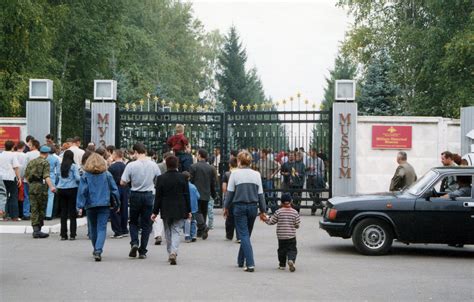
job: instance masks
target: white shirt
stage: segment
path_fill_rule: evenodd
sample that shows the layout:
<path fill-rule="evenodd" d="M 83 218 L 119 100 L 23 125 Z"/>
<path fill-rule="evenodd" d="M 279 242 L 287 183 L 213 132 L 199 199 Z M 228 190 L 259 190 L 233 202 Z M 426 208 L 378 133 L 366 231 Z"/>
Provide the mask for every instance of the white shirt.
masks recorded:
<path fill-rule="evenodd" d="M 67 149 L 71 151 L 74 153 L 74 162 L 80 167 L 82 167 L 82 158 L 85 152 L 85 151 L 74 145 Z"/>
<path fill-rule="evenodd" d="M 28 163 L 27 158 L 27 157 L 26 153 L 20 152 L 15 152 L 15 154 L 17 157 L 18 162 L 20 165 L 20 174 L 21 178 L 23 178 L 27 163 Z"/>
<path fill-rule="evenodd" d="M 3 180 L 10 181 L 14 181 L 16 176 L 14 169 L 20 167 L 20 165 L 18 161 L 17 156 L 14 152 L 10 151 L 5 151 L 1 153 L 0 154 L 0 175 L 2 176 Z"/>
<path fill-rule="evenodd" d="M 33 150 L 35 151 L 30 151 L 26 153 L 26 164 L 32 160 L 38 158 L 40 156 L 40 152 L 37 150 Z"/>

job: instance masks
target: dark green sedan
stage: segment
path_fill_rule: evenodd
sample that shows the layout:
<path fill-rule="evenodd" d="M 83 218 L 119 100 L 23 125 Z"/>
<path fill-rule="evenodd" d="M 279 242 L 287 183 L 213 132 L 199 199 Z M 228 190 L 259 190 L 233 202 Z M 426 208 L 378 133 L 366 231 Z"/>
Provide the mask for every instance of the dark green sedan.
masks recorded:
<path fill-rule="evenodd" d="M 351 238 L 356 249 L 361 253 L 367 255 L 382 255 L 389 252 L 394 239 L 404 243 L 420 243 L 447 244 L 460 247 L 469 244 L 474 244 L 474 193 L 473 186 L 474 167 L 441 167 L 432 169 L 411 186 L 401 192 L 338 197 L 330 198 L 324 210 L 323 220 L 319 224 L 321 228 L 327 231 L 329 235 L 334 237 Z M 441 188 L 450 187 L 445 192 L 441 192 Z"/>

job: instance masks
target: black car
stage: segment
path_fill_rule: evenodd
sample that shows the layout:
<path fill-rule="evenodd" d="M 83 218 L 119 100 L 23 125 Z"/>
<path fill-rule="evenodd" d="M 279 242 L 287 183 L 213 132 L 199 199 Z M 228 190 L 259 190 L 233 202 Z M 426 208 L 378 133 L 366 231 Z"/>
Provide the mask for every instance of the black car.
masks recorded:
<path fill-rule="evenodd" d="M 330 198 L 324 210 L 323 220 L 318 224 L 333 237 L 351 238 L 356 249 L 361 253 L 367 255 L 379 255 L 386 254 L 390 249 L 394 239 L 404 243 L 431 243 L 461 246 L 468 244 L 474 244 L 474 194 L 473 185 L 474 167 L 442 167 L 431 169 L 415 183 L 401 192 L 339 197 Z M 464 197 L 449 198 L 446 192 L 439 192 L 443 187 L 449 187 L 454 194 L 461 192 Z"/>

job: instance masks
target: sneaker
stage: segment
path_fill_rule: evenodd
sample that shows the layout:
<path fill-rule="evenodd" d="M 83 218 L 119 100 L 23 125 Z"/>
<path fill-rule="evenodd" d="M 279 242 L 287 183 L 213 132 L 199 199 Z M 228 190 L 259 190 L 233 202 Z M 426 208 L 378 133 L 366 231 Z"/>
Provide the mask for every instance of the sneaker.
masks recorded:
<path fill-rule="evenodd" d="M 197 238 L 193 238 L 192 237 L 191 242 L 196 242 L 197 240 Z"/>
<path fill-rule="evenodd" d="M 76 240 L 75 236 L 71 236 L 69 240 L 72 241 Z"/>
<path fill-rule="evenodd" d="M 193 241 L 190 239 L 185 239 L 186 244 L 187 243 L 191 243 Z"/>
<path fill-rule="evenodd" d="M 133 245 L 131 248 L 129 255 L 129 257 L 134 258 L 137 256 L 137 252 L 139 248 L 138 245 Z"/>
<path fill-rule="evenodd" d="M 234 241 L 239 244 L 242 242 L 240 241 L 242 240 L 238 239 Z"/>
<path fill-rule="evenodd" d="M 176 259 L 177 258 L 176 254 L 172 253 L 169 255 L 169 259 L 170 265 L 175 265 L 177 264 Z"/>
<path fill-rule="evenodd" d="M 68 237 L 60 237 L 60 240 L 63 241 L 68 240 Z"/>
<path fill-rule="evenodd" d="M 281 270 L 285 270 L 286 269 L 285 266 L 279 266 L 278 269 Z"/>
<path fill-rule="evenodd" d="M 120 239 L 124 237 L 123 235 L 119 234 L 113 234 L 115 235 L 111 235 L 110 238 L 115 239 Z"/>
<path fill-rule="evenodd" d="M 243 271 L 244 270 L 246 272 L 254 272 L 255 268 L 253 266 L 251 267 L 244 267 Z"/>
<path fill-rule="evenodd" d="M 146 259 L 147 257 L 147 255 L 145 254 L 140 254 L 138 258 L 141 259 Z"/>
<path fill-rule="evenodd" d="M 293 261 L 294 260 L 289 260 L 288 263 L 289 268 L 290 272 L 295 272 L 296 268 L 295 269 L 295 265 Z"/>
<path fill-rule="evenodd" d="M 206 240 L 208 238 L 208 234 L 209 228 L 207 228 L 203 231 L 202 238 L 204 240 Z"/>
<path fill-rule="evenodd" d="M 21 221 L 22 219 L 18 217 L 10 219 L 13 221 Z"/>

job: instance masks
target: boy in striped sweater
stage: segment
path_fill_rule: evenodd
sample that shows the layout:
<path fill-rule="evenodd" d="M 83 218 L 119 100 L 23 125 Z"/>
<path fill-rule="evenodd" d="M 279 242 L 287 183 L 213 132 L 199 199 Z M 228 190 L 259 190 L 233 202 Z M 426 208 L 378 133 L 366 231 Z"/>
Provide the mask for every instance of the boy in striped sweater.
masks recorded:
<path fill-rule="evenodd" d="M 281 196 L 281 206 L 274 214 L 271 218 L 263 218 L 268 225 L 278 224 L 276 230 L 278 241 L 278 248 L 279 270 L 285 270 L 287 258 L 290 272 L 295 272 L 295 264 L 297 253 L 296 230 L 300 224 L 300 218 L 299 214 L 291 205 L 291 194 L 286 193 Z"/>

